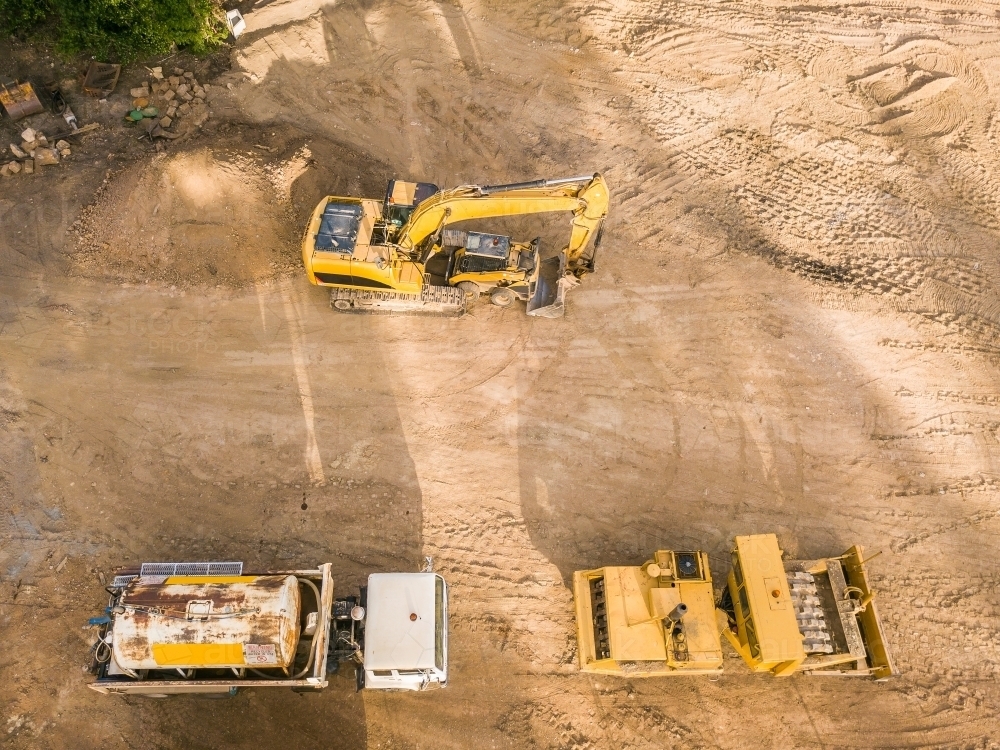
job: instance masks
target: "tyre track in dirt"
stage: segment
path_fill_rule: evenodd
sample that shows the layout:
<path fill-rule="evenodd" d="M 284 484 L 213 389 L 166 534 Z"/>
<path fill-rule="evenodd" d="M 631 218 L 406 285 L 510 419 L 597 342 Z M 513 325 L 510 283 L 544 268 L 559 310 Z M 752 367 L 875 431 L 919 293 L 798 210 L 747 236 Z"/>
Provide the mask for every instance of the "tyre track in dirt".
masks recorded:
<path fill-rule="evenodd" d="M 440 183 L 497 182 L 603 169 L 613 188 L 613 207 L 598 272 L 571 294 L 568 318 L 552 323 L 481 310 L 461 320 L 344 320 L 329 313 L 322 291 L 299 289 L 300 347 L 316 404 L 316 441 L 329 483 L 314 487 L 301 460 L 303 434 L 281 304 L 267 283 L 223 292 L 193 288 L 186 303 L 156 298 L 164 291 L 130 290 L 137 303 L 220 306 L 209 329 L 224 353 L 210 361 L 163 347 L 136 360 L 129 341 L 95 335 L 69 314 L 40 326 L 18 311 L 9 328 L 33 328 L 41 343 L 19 345 L 14 366 L 22 373 L 45 361 L 99 360 L 104 346 L 123 360 L 114 383 L 71 368 L 57 371 L 62 393 L 81 383 L 119 422 L 111 429 L 95 411 L 71 414 L 136 447 L 138 473 L 118 486 L 142 497 L 185 495 L 220 530 L 215 538 L 194 518 L 152 527 L 136 512 L 116 556 L 161 549 L 194 554 L 250 549 L 262 561 L 335 556 L 349 586 L 368 570 L 412 567 L 423 552 L 452 583 L 453 684 L 434 696 L 366 696 L 351 704 L 341 683 L 307 709 L 268 694 L 242 698 L 214 712 L 209 737 L 276 730 L 303 747 L 341 741 L 312 727 L 346 719 L 354 746 L 646 747 L 997 747 L 996 556 L 998 351 L 995 240 L 997 126 L 992 117 L 995 14 L 975 4 L 770 7 L 753 3 L 430 2 L 335 4 L 240 42 L 234 70 L 220 78 L 220 109 L 277 130 L 291 123 L 301 129 L 273 160 L 305 171 L 287 191 L 302 216 L 326 190 L 372 191 L 375 171 Z M 584 566 L 639 563 L 655 548 L 704 547 L 721 575 L 733 533 L 776 531 L 789 554 L 834 554 L 855 541 L 884 552 L 871 566 L 903 676 L 885 685 L 800 678 L 783 681 L 748 675 L 728 650 L 725 675 L 718 680 L 616 680 L 577 675 L 569 573 Z M 196 747 L 202 738 L 172 728 L 186 710 L 110 709 L 125 745 L 149 734 Z M 67 304 L 99 321 L 119 299 L 84 284 Z M 51 703 L 28 687 L 18 688 L 16 712 L 46 716 Z M 97 436 L 80 436 L 80 456 L 99 453 Z M 30 747 L 36 730 L 18 730 L 14 746 Z M 330 139 L 346 143 L 365 158 L 346 158 Z M 73 698 L 76 727 L 91 707 Z M 112 473 L 96 461 L 94 478 Z"/>

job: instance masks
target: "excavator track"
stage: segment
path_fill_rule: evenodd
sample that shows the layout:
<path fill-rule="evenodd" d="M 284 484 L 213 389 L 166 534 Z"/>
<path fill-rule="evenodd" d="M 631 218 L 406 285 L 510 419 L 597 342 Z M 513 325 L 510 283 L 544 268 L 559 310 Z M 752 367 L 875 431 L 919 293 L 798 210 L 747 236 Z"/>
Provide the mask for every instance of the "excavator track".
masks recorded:
<path fill-rule="evenodd" d="M 418 295 L 391 291 L 331 288 L 330 300 L 331 308 L 338 312 L 353 314 L 379 314 L 384 315 L 399 314 L 444 317 L 459 317 L 467 311 L 467 299 L 464 291 L 453 287 L 426 285 Z"/>

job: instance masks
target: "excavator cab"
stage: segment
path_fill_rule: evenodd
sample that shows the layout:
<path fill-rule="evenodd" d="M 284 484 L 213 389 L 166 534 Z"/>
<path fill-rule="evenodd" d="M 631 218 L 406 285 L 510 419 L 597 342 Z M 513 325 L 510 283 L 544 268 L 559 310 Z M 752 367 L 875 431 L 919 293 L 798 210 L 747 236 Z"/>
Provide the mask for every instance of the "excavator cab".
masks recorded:
<path fill-rule="evenodd" d="M 409 182 L 401 180 L 391 180 L 388 184 L 383 206 L 383 218 L 387 227 L 398 229 L 405 225 L 416 206 L 423 201 L 439 192 L 438 186 L 430 183 L 414 182 Z"/>

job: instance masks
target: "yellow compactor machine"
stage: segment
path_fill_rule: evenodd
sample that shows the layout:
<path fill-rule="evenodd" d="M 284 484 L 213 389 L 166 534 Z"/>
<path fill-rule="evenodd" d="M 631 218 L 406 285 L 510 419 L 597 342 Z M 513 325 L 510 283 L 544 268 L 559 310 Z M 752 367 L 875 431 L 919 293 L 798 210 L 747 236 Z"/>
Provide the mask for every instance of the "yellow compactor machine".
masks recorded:
<path fill-rule="evenodd" d="M 564 312 L 565 290 L 593 270 L 609 200 L 608 187 L 599 173 L 594 175 L 493 186 L 465 186 L 443 191 L 434 184 L 390 181 L 384 200 L 328 196 L 319 201 L 302 238 L 303 261 L 310 283 L 331 287 L 331 307 L 342 312 L 398 312 L 461 316 L 469 302 L 485 292 L 493 304 L 506 308 L 519 299 L 526 301 L 529 316 L 560 317 Z M 538 241 L 518 242 L 507 236 L 448 228 L 455 224 L 480 219 L 544 213 L 563 212 L 571 214 L 570 238 L 559 254 L 544 258 Z"/>
<path fill-rule="evenodd" d="M 723 671 L 722 637 L 726 638 L 752 670 L 786 676 L 797 673 L 886 678 L 896 673 L 868 579 L 862 547 L 855 546 L 839 557 L 805 561 L 784 559 L 775 534 L 736 536 L 731 569 L 717 607 L 706 553 L 660 550 L 642 566 L 602 568 L 574 573 L 574 594 L 577 620 L 579 663 L 582 671 L 635 677 L 715 673 Z"/>

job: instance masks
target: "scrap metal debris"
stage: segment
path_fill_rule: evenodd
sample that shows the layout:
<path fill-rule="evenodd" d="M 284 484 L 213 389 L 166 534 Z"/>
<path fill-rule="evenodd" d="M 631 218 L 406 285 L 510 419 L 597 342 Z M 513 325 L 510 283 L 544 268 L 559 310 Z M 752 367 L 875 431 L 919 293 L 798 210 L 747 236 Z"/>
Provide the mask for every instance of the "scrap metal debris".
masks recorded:
<path fill-rule="evenodd" d="M 121 65 L 104 63 L 92 61 L 88 69 L 83 84 L 83 89 L 87 94 L 97 97 L 105 97 L 112 93 L 116 87 L 121 70 Z"/>
<path fill-rule="evenodd" d="M 44 108 L 31 83 L 6 79 L 0 81 L 0 103 L 12 121 L 16 121 L 28 116 L 42 112 Z"/>

